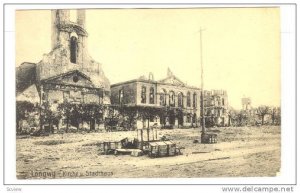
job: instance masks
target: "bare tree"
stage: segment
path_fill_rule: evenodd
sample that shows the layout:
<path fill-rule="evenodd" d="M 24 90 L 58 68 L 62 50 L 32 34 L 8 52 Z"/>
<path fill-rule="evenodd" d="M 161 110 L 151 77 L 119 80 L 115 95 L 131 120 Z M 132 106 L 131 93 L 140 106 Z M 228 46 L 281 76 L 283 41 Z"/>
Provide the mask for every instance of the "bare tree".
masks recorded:
<path fill-rule="evenodd" d="M 264 119 L 267 114 L 270 114 L 270 107 L 266 106 L 259 106 L 257 109 L 257 115 L 261 118 L 262 124 L 263 126 L 264 124 Z"/>
<path fill-rule="evenodd" d="M 227 112 L 228 116 L 228 126 L 230 127 L 233 121 L 234 117 L 236 114 L 236 112 L 232 109 L 231 109 Z"/>
<path fill-rule="evenodd" d="M 280 125 L 281 117 L 281 111 L 280 107 L 275 107 L 271 109 L 272 124 L 275 125 Z"/>

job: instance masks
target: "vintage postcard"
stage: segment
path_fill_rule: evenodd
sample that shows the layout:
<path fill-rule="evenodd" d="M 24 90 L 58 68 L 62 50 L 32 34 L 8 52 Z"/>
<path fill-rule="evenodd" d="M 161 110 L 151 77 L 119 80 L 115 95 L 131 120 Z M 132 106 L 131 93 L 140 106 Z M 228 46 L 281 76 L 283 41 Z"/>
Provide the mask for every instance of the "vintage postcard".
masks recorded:
<path fill-rule="evenodd" d="M 121 178 L 194 178 L 217 177 L 276 177 L 281 171 L 281 90 L 280 9 L 276 7 L 216 8 L 95 9 L 62 9 L 24 10 L 20 9 L 15 11 L 16 73 L 16 178 L 20 180 L 49 179 Z"/>

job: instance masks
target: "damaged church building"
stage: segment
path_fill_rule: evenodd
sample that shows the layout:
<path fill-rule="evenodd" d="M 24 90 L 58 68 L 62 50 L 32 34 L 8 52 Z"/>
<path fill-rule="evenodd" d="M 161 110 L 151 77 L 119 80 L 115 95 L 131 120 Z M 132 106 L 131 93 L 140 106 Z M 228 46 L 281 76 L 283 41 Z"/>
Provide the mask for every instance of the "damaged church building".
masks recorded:
<path fill-rule="evenodd" d="M 77 21 L 70 21 L 70 10 L 51 10 L 52 18 L 51 27 L 52 33 L 51 35 L 52 49 L 50 53 L 44 55 L 41 61 L 36 64 L 24 62 L 16 69 L 17 103 L 26 107 L 26 102 L 34 102 L 33 112 L 39 113 L 39 120 L 36 120 L 39 126 L 46 130 L 51 130 L 54 125 L 57 128 L 69 127 L 71 125 L 79 127 L 87 127 L 92 130 L 96 129 L 97 125 L 103 118 L 105 112 L 102 107 L 110 104 L 110 84 L 101 67 L 101 64 L 92 59 L 89 55 L 87 47 L 87 42 L 88 34 L 85 29 L 85 10 L 76 10 L 77 14 Z M 21 126 L 22 122 L 17 119 L 17 126 Z M 77 114 L 77 117 L 71 117 L 71 114 Z M 68 105 L 70 104 L 79 104 L 77 105 Z M 26 110 L 22 110 L 27 114 Z M 38 106 L 38 111 L 35 107 Z"/>
<path fill-rule="evenodd" d="M 184 83 L 168 69 L 166 78 L 156 81 L 152 73 L 147 77 L 142 76 L 136 79 L 111 85 L 102 68 L 101 64 L 90 57 L 87 46 L 88 34 L 85 28 L 85 21 L 86 17 L 85 10 L 51 10 L 51 42 L 52 48 L 50 52 L 44 55 L 38 63 L 25 62 L 16 68 L 16 97 L 17 133 L 22 133 L 22 131 L 41 130 L 52 133 L 61 129 L 69 130 L 104 130 L 107 119 L 120 116 L 125 117 L 129 122 L 130 129 L 144 128 L 152 126 L 163 128 L 171 128 L 200 127 L 200 109 L 201 89 Z M 228 104 L 226 91 L 214 92 L 204 91 L 205 116 L 208 122 L 218 126 L 226 126 Z M 76 11 L 76 21 L 71 20 L 70 11 Z"/>

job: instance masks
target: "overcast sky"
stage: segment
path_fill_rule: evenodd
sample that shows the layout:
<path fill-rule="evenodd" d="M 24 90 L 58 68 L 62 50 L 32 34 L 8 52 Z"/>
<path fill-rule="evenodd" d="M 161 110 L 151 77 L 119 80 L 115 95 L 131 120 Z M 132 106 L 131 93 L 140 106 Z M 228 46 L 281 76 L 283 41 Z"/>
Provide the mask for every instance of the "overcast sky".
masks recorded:
<path fill-rule="evenodd" d="M 96 61 L 100 62 L 105 73 L 111 83 L 115 83 L 136 78 L 142 75 L 148 76 L 148 72 L 153 72 L 156 80 L 165 78 L 168 66 L 178 78 L 190 85 L 200 87 L 201 83 L 200 74 L 200 41 L 198 32 L 201 27 L 205 29 L 202 36 L 204 75 L 204 89 L 227 89 L 230 104 L 233 108 L 241 109 L 241 97 L 250 97 L 254 106 L 263 105 L 280 106 L 280 13 L 278 8 L 221 8 L 215 9 L 207 8 L 205 9 L 112 9 L 103 10 L 95 9 L 86 11 L 86 29 L 89 33 L 88 44 L 89 53 Z M 51 12 L 46 10 L 41 11 L 16 11 L 16 66 L 24 62 L 39 62 L 42 58 L 43 54 L 51 51 Z"/>

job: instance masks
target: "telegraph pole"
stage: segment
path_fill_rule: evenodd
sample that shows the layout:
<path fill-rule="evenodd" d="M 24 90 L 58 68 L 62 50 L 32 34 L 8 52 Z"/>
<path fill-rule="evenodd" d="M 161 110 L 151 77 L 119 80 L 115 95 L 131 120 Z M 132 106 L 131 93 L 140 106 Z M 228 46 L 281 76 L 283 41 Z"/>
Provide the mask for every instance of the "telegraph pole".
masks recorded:
<path fill-rule="evenodd" d="M 201 122 L 202 126 L 201 141 L 202 142 L 206 131 L 205 128 L 205 124 L 204 107 L 204 89 L 203 72 L 203 60 L 202 53 L 203 55 L 202 50 L 202 31 L 204 31 L 204 29 L 200 28 L 199 32 L 200 38 L 200 55 L 201 71 L 201 100 L 200 98 L 201 106 Z"/>

